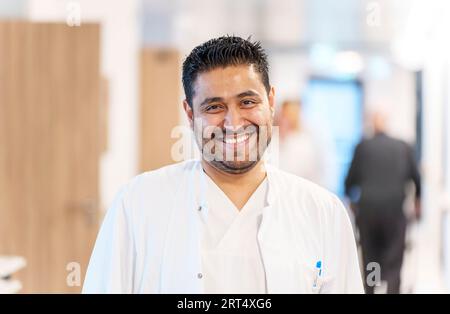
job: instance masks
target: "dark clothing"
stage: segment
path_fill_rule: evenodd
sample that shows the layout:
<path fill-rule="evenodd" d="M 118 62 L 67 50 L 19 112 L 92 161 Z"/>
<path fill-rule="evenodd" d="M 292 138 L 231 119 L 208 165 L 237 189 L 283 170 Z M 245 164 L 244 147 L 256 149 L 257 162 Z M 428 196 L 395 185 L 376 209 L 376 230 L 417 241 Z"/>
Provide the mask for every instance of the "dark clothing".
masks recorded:
<path fill-rule="evenodd" d="M 373 262 L 379 263 L 381 267 L 381 280 L 386 280 L 388 285 L 388 293 L 398 293 L 400 286 L 400 274 L 405 243 L 406 220 L 403 210 L 406 182 L 414 181 L 416 188 L 416 196 L 420 197 L 421 190 L 419 173 L 415 162 L 412 148 L 404 142 L 392 138 L 384 134 L 379 134 L 372 138 L 364 140 L 356 147 L 352 162 L 345 183 L 345 190 L 347 195 L 351 196 L 354 188 L 358 188 L 360 196 L 356 203 L 356 224 L 359 231 L 365 271 L 368 263 Z M 373 293 L 373 287 L 366 287 L 366 293 Z"/>
<path fill-rule="evenodd" d="M 380 215 L 373 214 L 377 211 L 368 210 L 368 214 L 362 213 L 365 208 L 356 215 L 356 222 L 359 232 L 359 239 L 362 251 L 365 279 L 368 276 L 371 269 L 367 270 L 367 265 L 372 262 L 379 262 L 381 273 L 381 280 L 387 281 L 387 293 L 399 293 L 400 289 L 400 276 L 405 246 L 405 235 L 407 223 L 403 215 L 395 214 L 391 216 L 386 214 Z M 373 293 L 374 287 L 365 285 L 366 293 Z M 397 212 L 399 208 L 393 207 L 392 212 Z"/>
<path fill-rule="evenodd" d="M 420 197 L 420 178 L 414 157 L 413 150 L 409 145 L 402 141 L 394 139 L 384 134 L 379 134 L 372 138 L 364 140 L 358 144 L 355 150 L 353 158 L 345 183 L 345 191 L 348 196 L 351 188 L 355 186 L 359 187 L 361 191 L 361 195 L 358 204 L 362 205 L 366 204 L 370 205 L 379 204 L 398 204 L 403 203 L 405 196 L 405 185 L 408 181 L 413 180 L 416 186 L 416 192 L 418 197 Z"/>

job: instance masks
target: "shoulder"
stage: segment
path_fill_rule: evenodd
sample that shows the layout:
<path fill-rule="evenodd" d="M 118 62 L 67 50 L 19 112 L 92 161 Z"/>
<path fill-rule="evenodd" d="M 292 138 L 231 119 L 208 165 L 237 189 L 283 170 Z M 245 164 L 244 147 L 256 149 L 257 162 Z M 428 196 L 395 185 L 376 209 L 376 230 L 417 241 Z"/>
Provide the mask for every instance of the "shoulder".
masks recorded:
<path fill-rule="evenodd" d="M 349 212 L 339 197 L 326 189 L 316 184 L 305 179 L 285 172 L 280 170 L 276 171 L 277 192 L 281 201 L 281 207 L 285 216 L 289 219 L 294 219 L 290 222 L 308 230 L 314 230 L 324 235 L 328 243 L 333 243 L 338 239 L 337 234 L 344 232 L 352 235 L 352 224 L 350 218 Z"/>
<path fill-rule="evenodd" d="M 194 169 L 198 162 L 199 161 L 191 159 L 185 161 L 165 166 L 158 169 L 145 172 L 135 177 L 132 181 L 139 181 L 140 183 L 144 183 L 147 181 L 155 180 L 174 179 L 187 172 Z"/>
<path fill-rule="evenodd" d="M 151 232 L 155 237 L 164 234 L 164 229 L 167 224 L 174 206 L 179 199 L 180 195 L 186 195 L 181 193 L 186 184 L 186 179 L 192 171 L 196 164 L 193 159 L 183 162 L 167 166 L 154 170 L 145 172 L 138 175 L 133 178 L 120 189 L 113 202 L 109 207 L 104 220 L 106 226 L 111 226 L 114 228 L 119 225 L 126 226 L 135 234 L 135 238 L 141 238 L 137 235 L 143 235 Z"/>
<path fill-rule="evenodd" d="M 164 205 L 169 206 L 174 201 L 176 196 L 185 184 L 183 184 L 196 165 L 198 161 L 192 160 L 182 162 L 166 166 L 139 174 L 126 183 L 118 193 L 115 202 L 120 201 L 125 210 L 134 212 L 139 211 L 151 212 L 151 209 Z"/>
<path fill-rule="evenodd" d="M 169 187 L 173 190 L 174 187 L 178 185 L 182 178 L 189 174 L 191 170 L 193 170 L 197 161 L 193 160 L 188 160 L 183 162 L 178 163 L 162 167 L 158 169 L 145 172 L 136 176 L 127 183 L 128 193 L 131 194 L 139 193 L 144 191 L 148 194 L 149 193 L 160 191 L 165 187 Z"/>
<path fill-rule="evenodd" d="M 312 212 L 327 215 L 333 214 L 333 211 L 342 211 L 343 206 L 339 198 L 333 193 L 315 183 L 303 178 L 276 168 L 271 168 L 271 174 L 274 180 L 278 194 L 285 195 L 281 198 L 284 199 L 289 203 L 297 206 L 292 206 L 292 209 Z"/>

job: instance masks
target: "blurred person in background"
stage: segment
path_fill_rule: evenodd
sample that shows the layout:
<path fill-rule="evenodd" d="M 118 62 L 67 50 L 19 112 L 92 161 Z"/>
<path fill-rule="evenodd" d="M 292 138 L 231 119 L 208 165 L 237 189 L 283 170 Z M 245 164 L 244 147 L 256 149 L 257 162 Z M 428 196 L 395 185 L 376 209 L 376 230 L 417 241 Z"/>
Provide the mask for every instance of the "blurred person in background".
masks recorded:
<path fill-rule="evenodd" d="M 362 140 L 356 147 L 351 165 L 345 183 L 345 192 L 352 202 L 351 207 L 354 212 L 357 227 L 359 231 L 360 242 L 363 258 L 363 265 L 373 262 L 379 263 L 381 268 L 381 279 L 387 282 L 387 293 L 400 293 L 400 275 L 403 259 L 407 221 L 403 208 L 406 195 L 405 191 L 407 183 L 413 181 L 415 186 L 415 218 L 420 219 L 420 193 L 421 189 L 419 172 L 415 161 L 412 147 L 400 140 L 393 138 L 386 134 L 386 114 L 378 110 L 370 116 L 374 134 L 371 138 Z M 374 293 L 374 287 L 366 286 L 366 293 Z"/>
<path fill-rule="evenodd" d="M 283 170 L 304 178 L 322 186 L 328 189 L 333 189 L 333 180 L 336 175 L 334 168 L 332 145 L 326 145 L 324 136 L 321 136 L 305 124 L 302 113 L 302 103 L 298 100 L 286 100 L 282 104 L 276 117 L 276 123 L 279 127 L 280 140 L 279 163 L 279 168 Z"/>

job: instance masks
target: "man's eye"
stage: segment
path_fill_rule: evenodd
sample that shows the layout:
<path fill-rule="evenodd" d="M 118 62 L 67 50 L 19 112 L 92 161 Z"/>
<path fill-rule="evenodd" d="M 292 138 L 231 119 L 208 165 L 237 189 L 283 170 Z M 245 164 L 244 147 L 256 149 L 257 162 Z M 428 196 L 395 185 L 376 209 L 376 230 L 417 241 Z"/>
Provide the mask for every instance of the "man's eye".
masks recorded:
<path fill-rule="evenodd" d="M 252 100 L 243 100 L 242 103 L 243 104 L 246 106 L 251 106 L 256 104 L 256 102 Z"/>
<path fill-rule="evenodd" d="M 217 111 L 221 109 L 220 105 L 211 105 L 207 107 L 206 107 L 205 111 L 209 112 L 213 111 Z"/>

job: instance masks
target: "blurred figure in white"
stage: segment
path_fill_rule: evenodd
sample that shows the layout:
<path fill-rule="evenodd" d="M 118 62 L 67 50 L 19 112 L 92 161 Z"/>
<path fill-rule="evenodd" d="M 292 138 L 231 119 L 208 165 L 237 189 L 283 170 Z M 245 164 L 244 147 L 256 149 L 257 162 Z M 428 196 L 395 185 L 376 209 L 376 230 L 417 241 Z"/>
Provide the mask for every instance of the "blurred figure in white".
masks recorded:
<path fill-rule="evenodd" d="M 279 126 L 280 141 L 279 164 L 279 168 L 283 170 L 304 178 L 331 190 L 334 190 L 334 183 L 336 175 L 334 168 L 333 158 L 334 154 L 331 145 L 326 145 L 324 138 L 305 124 L 302 115 L 301 102 L 298 100 L 287 100 L 283 102 L 276 118 L 277 125 Z"/>

